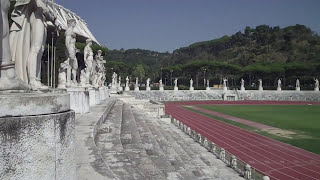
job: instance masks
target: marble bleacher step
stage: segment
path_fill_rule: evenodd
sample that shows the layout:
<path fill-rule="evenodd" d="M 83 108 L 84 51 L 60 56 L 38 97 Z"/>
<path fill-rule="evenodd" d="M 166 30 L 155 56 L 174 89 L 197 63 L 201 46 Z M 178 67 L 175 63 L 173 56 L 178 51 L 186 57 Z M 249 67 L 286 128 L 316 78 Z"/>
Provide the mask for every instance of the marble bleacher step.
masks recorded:
<path fill-rule="evenodd" d="M 122 146 L 120 138 L 122 117 L 123 104 L 121 101 L 117 100 L 110 112 L 106 118 L 105 122 L 99 127 L 96 137 L 96 143 L 99 150 L 104 160 L 118 179 L 138 180 L 142 179 L 147 179 L 131 161 L 127 155 L 126 155 Z M 110 132 L 105 129 L 110 129 Z"/>
<path fill-rule="evenodd" d="M 158 129 L 159 133 L 162 134 L 162 135 L 180 157 L 187 167 L 186 169 L 187 169 L 200 179 L 204 178 L 204 179 L 212 177 L 209 175 L 213 173 L 210 172 L 210 168 L 208 168 L 206 163 L 205 163 L 199 158 L 198 153 L 194 153 L 194 152 L 189 150 L 187 147 L 190 142 L 186 141 L 184 140 L 186 139 L 179 139 L 172 137 L 173 135 L 171 131 L 173 131 L 172 129 L 165 126 L 159 125 L 157 121 L 161 121 L 158 119 L 153 119 L 149 120 L 146 121 L 150 121 L 147 123 L 152 123 L 156 129 Z M 203 148 L 198 145 L 199 147 L 197 148 Z M 177 127 L 172 127 L 175 128 Z"/>
<path fill-rule="evenodd" d="M 152 145 L 144 141 L 144 137 L 141 137 L 138 131 L 139 128 L 136 123 L 133 115 L 131 111 L 131 106 L 127 104 L 123 104 L 123 111 L 121 131 L 121 141 L 124 148 L 125 155 L 126 153 L 130 159 L 140 171 L 148 179 L 161 180 L 166 178 L 165 174 L 157 168 L 165 168 L 158 165 L 162 165 L 167 166 L 166 164 L 161 164 L 161 159 L 157 159 L 154 157 L 147 154 L 148 151 L 145 149 Z M 150 139 L 151 137 L 147 137 Z"/>
<path fill-rule="evenodd" d="M 206 149 L 203 147 L 197 142 L 196 142 L 186 134 L 178 128 L 172 124 L 168 124 L 162 121 L 156 121 L 162 126 L 168 126 L 175 140 L 184 139 L 185 143 L 179 143 L 184 149 L 188 149 L 188 151 L 191 151 L 191 154 L 195 154 L 208 168 L 203 169 L 203 171 L 207 173 L 212 177 L 216 179 L 243 179 L 231 168 L 227 167 L 227 165 Z"/>
<path fill-rule="evenodd" d="M 185 164 L 175 152 L 172 148 L 170 149 L 167 147 L 162 146 L 158 143 L 160 137 L 155 134 L 152 131 L 148 125 L 145 120 L 145 117 L 139 112 L 133 109 L 133 113 L 135 117 L 137 125 L 138 125 L 138 130 L 141 134 L 142 140 L 145 144 L 149 144 L 150 148 L 149 153 L 150 156 L 159 167 L 165 173 L 168 178 L 173 175 L 177 177 L 174 179 L 197 179 L 197 177 L 190 172 L 190 168 L 186 169 L 188 166 L 183 165 Z M 161 141 L 165 141 L 164 137 Z"/>

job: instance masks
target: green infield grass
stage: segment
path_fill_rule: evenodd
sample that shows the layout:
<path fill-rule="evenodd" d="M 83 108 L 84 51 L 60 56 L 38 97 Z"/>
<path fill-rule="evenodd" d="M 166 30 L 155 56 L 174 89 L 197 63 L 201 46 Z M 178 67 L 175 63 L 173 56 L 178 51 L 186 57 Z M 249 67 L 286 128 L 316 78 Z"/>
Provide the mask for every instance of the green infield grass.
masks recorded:
<path fill-rule="evenodd" d="M 243 124 L 219 117 L 201 112 L 187 107 L 185 108 L 204 115 L 239 127 L 281 141 L 315 153 L 320 154 L 320 105 L 201 105 L 200 107 L 209 110 L 241 118 L 274 127 L 280 129 L 281 132 L 277 131 L 273 131 L 257 129 Z"/>

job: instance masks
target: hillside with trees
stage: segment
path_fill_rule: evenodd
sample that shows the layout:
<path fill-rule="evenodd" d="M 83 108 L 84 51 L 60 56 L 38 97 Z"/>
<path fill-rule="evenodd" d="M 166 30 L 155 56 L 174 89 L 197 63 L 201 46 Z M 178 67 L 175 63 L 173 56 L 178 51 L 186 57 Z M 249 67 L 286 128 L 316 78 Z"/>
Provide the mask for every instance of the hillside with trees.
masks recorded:
<path fill-rule="evenodd" d="M 243 32 L 240 31 L 233 35 L 229 36 L 225 36 L 210 41 L 200 42 L 176 50 L 171 53 L 160 53 L 152 51 L 138 49 L 122 50 L 111 50 L 106 56 L 108 61 L 115 62 L 122 62 L 127 67 L 125 72 L 120 73 L 134 76 L 135 69 L 138 65 L 142 65 L 145 69 L 143 77 L 149 77 L 154 81 L 158 81 L 161 75 L 167 80 L 167 84 L 171 84 L 171 73 L 173 78 L 179 78 L 179 83 L 187 85 L 190 78 L 193 78 L 198 86 L 203 86 L 203 78 L 210 79 L 211 84 L 220 84 L 222 77 L 229 77 L 229 86 L 239 86 L 240 79 L 244 78 L 247 85 L 257 84 L 257 80 L 262 78 L 265 86 L 274 86 L 278 78 L 282 78 L 286 86 L 293 86 L 298 77 L 302 85 L 308 86 L 312 87 L 314 76 L 319 78 L 320 66 L 320 37 L 309 28 L 303 25 L 298 25 L 281 28 L 277 26 L 273 27 L 266 25 L 262 25 L 255 28 L 246 27 Z"/>

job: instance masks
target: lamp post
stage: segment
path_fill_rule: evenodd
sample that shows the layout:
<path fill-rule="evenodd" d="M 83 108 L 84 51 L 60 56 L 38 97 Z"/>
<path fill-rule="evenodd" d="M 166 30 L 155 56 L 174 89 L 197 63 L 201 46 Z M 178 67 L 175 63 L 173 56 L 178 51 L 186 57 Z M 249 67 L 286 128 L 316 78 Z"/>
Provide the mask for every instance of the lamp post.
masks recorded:
<path fill-rule="evenodd" d="M 173 86 L 172 81 L 172 76 L 173 70 L 170 70 L 171 74 L 171 86 Z"/>

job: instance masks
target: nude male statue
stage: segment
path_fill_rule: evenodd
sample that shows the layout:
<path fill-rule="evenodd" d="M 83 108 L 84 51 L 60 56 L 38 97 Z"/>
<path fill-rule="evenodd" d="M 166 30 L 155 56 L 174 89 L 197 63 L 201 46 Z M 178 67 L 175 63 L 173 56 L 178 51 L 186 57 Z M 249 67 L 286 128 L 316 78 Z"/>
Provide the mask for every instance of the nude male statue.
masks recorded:
<path fill-rule="evenodd" d="M 47 35 L 47 21 L 51 21 L 55 25 L 58 30 L 60 30 L 60 26 L 57 20 L 54 12 L 48 8 L 48 0 L 17 0 L 14 11 L 11 16 L 13 23 L 10 29 L 10 44 L 13 62 L 14 60 L 16 62 L 15 66 L 17 74 L 22 80 L 31 85 L 33 89 L 44 88 L 40 81 L 41 65 L 41 60 Z"/>
<path fill-rule="evenodd" d="M 84 49 L 84 60 L 86 67 L 86 72 L 87 84 L 90 84 L 90 81 L 92 72 L 93 56 L 93 52 L 91 48 L 92 42 L 91 38 L 86 40 L 86 45 Z"/>
<path fill-rule="evenodd" d="M 74 33 L 74 29 L 76 25 L 76 23 L 75 19 L 70 19 L 66 22 L 68 23 L 68 27 L 65 33 L 65 35 L 66 55 L 69 61 L 69 63 L 72 69 L 71 70 L 72 77 L 67 77 L 67 82 L 70 83 L 72 79 L 72 84 L 75 85 L 79 84 L 78 83 L 76 78 L 77 74 L 78 66 L 78 62 L 76 56 L 76 54 L 77 50 L 75 46 L 76 40 L 76 34 Z"/>

